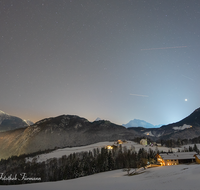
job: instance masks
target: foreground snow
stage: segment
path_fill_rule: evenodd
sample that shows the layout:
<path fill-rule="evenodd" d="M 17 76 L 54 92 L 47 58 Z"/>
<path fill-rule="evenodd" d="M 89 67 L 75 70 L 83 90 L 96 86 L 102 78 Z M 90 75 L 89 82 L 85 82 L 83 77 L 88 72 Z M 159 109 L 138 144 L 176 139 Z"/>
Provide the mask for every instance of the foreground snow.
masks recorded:
<path fill-rule="evenodd" d="M 33 190 L 37 189 L 44 190 L 53 190 L 57 189 L 62 190 L 79 190 L 77 189 L 85 190 L 104 190 L 102 189 L 109 190 L 129 190 L 133 189 L 142 190 L 186 190 L 196 189 L 200 184 L 200 165 L 195 164 L 193 165 L 185 165 L 169 166 L 153 168 L 148 168 L 145 172 L 138 175 L 130 176 L 125 176 L 126 173 L 121 170 L 117 170 L 93 175 L 85 177 L 75 179 L 71 180 L 65 180 L 56 182 L 52 182 L 29 184 L 24 185 L 8 186 L 0 186 L 0 189 L 9 190 Z"/>

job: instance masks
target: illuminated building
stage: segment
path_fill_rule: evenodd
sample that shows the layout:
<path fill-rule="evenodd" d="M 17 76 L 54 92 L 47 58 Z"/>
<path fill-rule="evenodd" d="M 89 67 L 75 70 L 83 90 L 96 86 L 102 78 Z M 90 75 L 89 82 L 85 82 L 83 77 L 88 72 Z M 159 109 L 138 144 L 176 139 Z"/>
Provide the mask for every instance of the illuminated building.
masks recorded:
<path fill-rule="evenodd" d="M 194 152 L 178 152 L 174 153 L 165 153 L 157 154 L 156 157 L 157 157 L 157 161 L 162 165 L 160 166 L 164 166 L 177 165 L 181 163 L 190 163 L 195 162 L 195 155 L 198 153 Z"/>

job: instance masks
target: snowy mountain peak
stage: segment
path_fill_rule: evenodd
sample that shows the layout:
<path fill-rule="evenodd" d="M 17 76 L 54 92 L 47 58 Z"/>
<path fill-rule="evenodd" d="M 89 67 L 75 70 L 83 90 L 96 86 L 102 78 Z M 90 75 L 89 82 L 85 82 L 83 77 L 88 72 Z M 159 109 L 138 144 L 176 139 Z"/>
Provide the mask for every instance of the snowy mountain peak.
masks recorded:
<path fill-rule="evenodd" d="M 34 124 L 32 121 L 28 120 L 22 120 L 29 125 L 29 126 Z"/>
<path fill-rule="evenodd" d="M 97 117 L 95 121 L 99 121 L 102 120 L 101 118 Z"/>
<path fill-rule="evenodd" d="M 12 130 L 19 128 L 23 128 L 29 126 L 33 124 L 31 121 L 26 120 L 22 120 L 21 118 L 14 116 L 8 114 L 0 110 L 0 132 L 2 132 Z"/>
<path fill-rule="evenodd" d="M 154 125 L 143 120 L 137 119 L 135 119 L 130 121 L 126 124 L 123 124 L 124 127 L 137 127 L 152 128 L 157 128 L 163 125 L 155 125 L 154 127 Z"/>
<path fill-rule="evenodd" d="M 8 115 L 6 113 L 0 110 L 0 115 Z"/>

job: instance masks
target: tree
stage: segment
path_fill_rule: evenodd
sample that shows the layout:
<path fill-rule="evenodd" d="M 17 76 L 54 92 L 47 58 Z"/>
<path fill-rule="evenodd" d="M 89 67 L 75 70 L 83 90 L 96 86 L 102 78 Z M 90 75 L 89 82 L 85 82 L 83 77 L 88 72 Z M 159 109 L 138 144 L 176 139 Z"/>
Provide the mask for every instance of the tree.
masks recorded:
<path fill-rule="evenodd" d="M 108 156 L 108 170 L 113 170 L 114 168 L 114 160 L 112 154 L 112 153 L 113 152 L 109 151 Z"/>
<path fill-rule="evenodd" d="M 199 150 L 196 144 L 194 144 L 193 150 L 199 154 Z"/>
<path fill-rule="evenodd" d="M 193 149 L 190 145 L 189 147 L 189 152 L 192 152 L 193 150 Z"/>

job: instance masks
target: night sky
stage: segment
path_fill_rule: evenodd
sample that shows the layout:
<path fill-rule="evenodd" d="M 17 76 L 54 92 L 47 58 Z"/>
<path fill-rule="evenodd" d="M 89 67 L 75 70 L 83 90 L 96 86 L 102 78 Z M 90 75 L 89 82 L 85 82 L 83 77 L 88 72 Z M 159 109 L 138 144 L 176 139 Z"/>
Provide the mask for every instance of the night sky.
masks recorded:
<path fill-rule="evenodd" d="M 154 124 L 166 124 L 183 119 L 200 106 L 200 12 L 200 0 L 194 0 L 70 0 L 0 0 L 0 110 L 15 116 L 35 122 L 46 117 L 53 117 L 64 114 L 78 115 L 92 121 L 98 117 L 119 124 L 124 124 L 133 119 L 141 119 Z"/>

